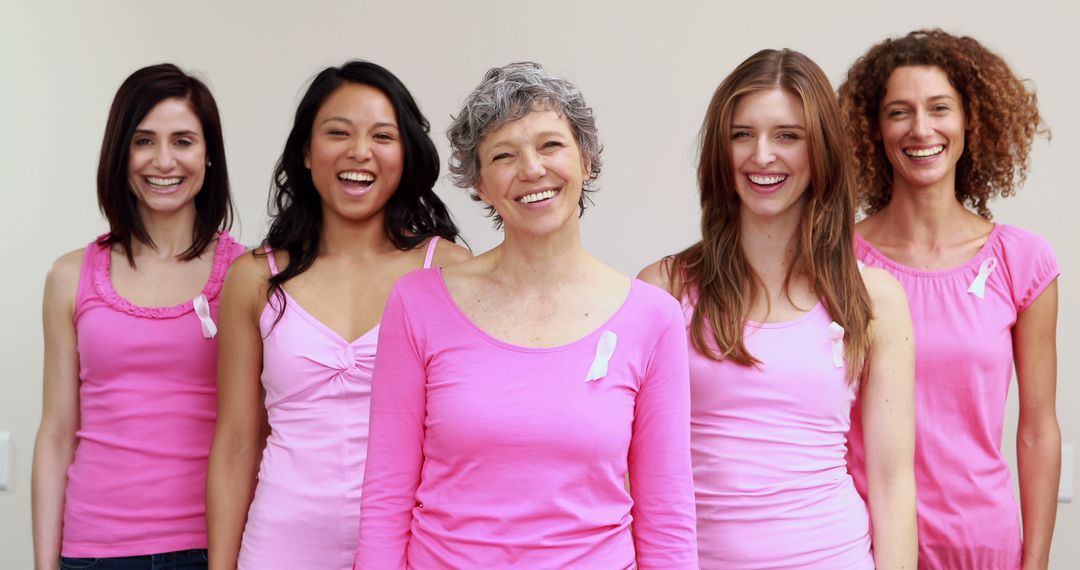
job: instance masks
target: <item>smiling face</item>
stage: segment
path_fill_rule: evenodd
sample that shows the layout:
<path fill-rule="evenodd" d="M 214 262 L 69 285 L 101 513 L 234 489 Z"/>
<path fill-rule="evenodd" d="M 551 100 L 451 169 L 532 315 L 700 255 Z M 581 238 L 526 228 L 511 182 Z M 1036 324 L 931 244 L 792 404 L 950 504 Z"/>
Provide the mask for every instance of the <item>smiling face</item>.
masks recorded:
<path fill-rule="evenodd" d="M 507 231 L 521 231 L 536 235 L 549 234 L 577 220 L 583 184 L 588 179 L 589 171 L 569 124 L 557 112 L 549 110 L 533 110 L 520 119 L 510 122 L 487 134 L 479 145 L 478 156 L 480 163 L 479 181 L 476 190 L 481 199 L 499 214 Z"/>
<path fill-rule="evenodd" d="M 395 111 L 388 97 L 376 88 L 364 84 L 348 83 L 336 89 L 321 106 L 315 118 L 304 165 L 311 171 L 312 180 L 322 200 L 324 219 L 331 215 L 354 221 L 367 219 L 381 213 L 386 203 L 396 190 L 403 171 L 404 153 Z"/>
<path fill-rule="evenodd" d="M 194 209 L 194 199 L 201 189 L 205 176 L 207 155 L 201 122 L 186 99 L 168 98 L 155 105 L 137 125 L 132 137 L 128 161 L 128 180 L 131 190 L 137 199 L 140 213 L 145 216 L 152 212 L 172 213 L 182 209 Z"/>
<path fill-rule="evenodd" d="M 801 204 L 811 177 L 807 133 L 803 107 L 800 99 L 784 89 L 774 88 L 745 94 L 736 103 L 732 117 L 730 148 L 735 181 L 735 189 L 741 201 L 740 216 L 745 220 L 749 217 L 768 218 L 788 214 L 798 216 L 799 208 L 792 207 Z"/>
<path fill-rule="evenodd" d="M 965 136 L 965 119 L 962 99 L 942 69 L 932 66 L 906 66 L 895 69 L 889 76 L 879 118 L 879 132 L 886 156 L 893 168 L 893 187 L 923 188 L 943 184 L 952 192 L 955 185 L 956 166 L 964 150 Z"/>

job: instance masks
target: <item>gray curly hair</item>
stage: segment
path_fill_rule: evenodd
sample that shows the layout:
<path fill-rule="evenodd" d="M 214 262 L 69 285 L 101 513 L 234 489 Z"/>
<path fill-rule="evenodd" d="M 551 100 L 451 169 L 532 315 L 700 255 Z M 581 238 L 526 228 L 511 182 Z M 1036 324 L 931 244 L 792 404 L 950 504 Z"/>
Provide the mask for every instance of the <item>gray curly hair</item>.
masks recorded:
<path fill-rule="evenodd" d="M 478 152 L 481 143 L 487 134 L 538 109 L 555 111 L 568 122 L 585 161 L 589 166 L 589 176 L 584 184 L 579 202 L 580 213 L 584 212 L 587 194 L 596 190 L 595 183 L 601 171 L 601 154 L 602 150 L 592 109 L 587 105 L 582 94 L 574 84 L 567 80 L 547 72 L 540 64 L 532 62 L 518 62 L 487 70 L 480 84 L 467 96 L 462 108 L 449 127 L 447 133 L 451 149 L 449 167 L 453 183 L 460 188 L 475 188 L 479 180 L 480 164 Z M 501 217 L 489 205 L 487 214 L 494 219 L 496 228 L 502 225 Z M 469 194 L 473 200 L 480 201 L 479 195 L 474 191 Z"/>

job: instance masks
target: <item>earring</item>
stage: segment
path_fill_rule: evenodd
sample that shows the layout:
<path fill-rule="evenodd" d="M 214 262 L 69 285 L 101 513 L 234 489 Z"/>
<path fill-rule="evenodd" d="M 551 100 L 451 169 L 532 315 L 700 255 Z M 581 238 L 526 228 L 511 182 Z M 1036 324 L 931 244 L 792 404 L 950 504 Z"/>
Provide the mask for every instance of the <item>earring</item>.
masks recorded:
<path fill-rule="evenodd" d="M 209 159 L 206 163 L 206 167 L 208 168 L 212 166 L 212 163 Z"/>

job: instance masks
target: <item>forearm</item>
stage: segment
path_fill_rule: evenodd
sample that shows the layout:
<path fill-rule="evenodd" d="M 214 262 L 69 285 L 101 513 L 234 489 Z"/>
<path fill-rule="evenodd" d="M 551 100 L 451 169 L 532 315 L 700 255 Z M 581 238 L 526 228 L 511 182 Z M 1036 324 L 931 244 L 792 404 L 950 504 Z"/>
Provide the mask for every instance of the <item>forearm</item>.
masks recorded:
<path fill-rule="evenodd" d="M 868 498 L 873 531 L 872 542 L 876 569 L 916 569 L 918 547 L 917 542 L 916 501 L 914 477 L 906 475 L 893 477 L 889 480 L 880 482 L 868 490 Z"/>
<path fill-rule="evenodd" d="M 207 525 L 209 552 L 209 567 L 218 570 L 232 570 L 236 568 L 248 512 L 256 483 L 259 453 L 253 444 L 246 444 L 234 441 L 220 441 L 216 438 L 211 453 L 208 470 L 207 487 Z"/>
<path fill-rule="evenodd" d="M 75 445 L 74 438 L 65 438 L 38 433 L 33 461 L 32 486 L 32 518 L 35 566 L 36 570 L 52 570 L 58 567 L 61 548 L 63 517 L 67 479 L 67 470 L 73 458 Z"/>
<path fill-rule="evenodd" d="M 1050 545 L 1054 530 L 1056 513 L 1061 461 L 1061 438 L 1058 426 L 1055 420 L 1036 430 L 1019 430 L 1017 438 L 1017 454 L 1023 530 L 1023 570 L 1044 569 L 1048 567 Z"/>

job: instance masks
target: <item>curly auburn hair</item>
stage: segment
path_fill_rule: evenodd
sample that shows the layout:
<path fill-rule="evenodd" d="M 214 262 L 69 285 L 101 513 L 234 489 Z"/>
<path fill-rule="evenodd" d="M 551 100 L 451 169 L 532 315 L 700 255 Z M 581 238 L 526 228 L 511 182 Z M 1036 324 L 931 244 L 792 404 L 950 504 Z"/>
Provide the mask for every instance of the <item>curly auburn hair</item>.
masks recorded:
<path fill-rule="evenodd" d="M 967 127 L 963 152 L 957 164 L 955 194 L 958 201 L 972 208 L 983 218 L 991 219 L 988 201 L 996 196 L 1009 197 L 1026 180 L 1031 144 L 1036 134 L 1049 134 L 1039 114 L 1036 95 L 1010 68 L 1002 58 L 971 37 L 957 37 L 939 29 L 914 31 L 900 38 L 891 38 L 875 45 L 853 64 L 838 92 L 850 140 L 854 146 L 861 200 L 867 215 L 883 209 L 891 200 L 893 171 L 878 136 L 881 107 L 889 77 L 896 68 L 904 66 L 932 66 L 941 69 L 962 98 Z"/>

